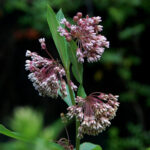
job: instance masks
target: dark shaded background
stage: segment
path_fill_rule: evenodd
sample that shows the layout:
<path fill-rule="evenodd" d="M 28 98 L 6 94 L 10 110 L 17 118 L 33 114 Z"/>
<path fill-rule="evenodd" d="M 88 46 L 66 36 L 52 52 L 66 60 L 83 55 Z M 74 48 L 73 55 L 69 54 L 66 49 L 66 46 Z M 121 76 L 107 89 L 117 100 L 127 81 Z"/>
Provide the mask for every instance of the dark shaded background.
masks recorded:
<path fill-rule="evenodd" d="M 37 38 L 46 37 L 47 46 L 54 57 L 58 57 L 56 49 L 50 34 L 46 20 L 46 3 L 50 4 L 56 12 L 61 8 L 62 8 L 65 15 L 69 19 L 75 15 L 79 11 L 83 12 L 84 15 L 88 14 L 92 16 L 101 16 L 103 21 L 102 24 L 104 27 L 103 34 L 107 37 L 110 42 L 110 49 L 107 49 L 103 55 L 101 61 L 91 64 L 84 64 L 84 84 L 87 94 L 95 91 L 99 91 L 107 93 L 111 93 L 120 95 L 120 107 L 115 118 L 112 122 L 112 126 L 103 133 L 96 137 L 88 137 L 87 135 L 83 141 L 90 141 L 102 145 L 104 150 L 137 150 L 150 149 L 150 114 L 149 110 L 150 106 L 149 54 L 150 16 L 150 0 L 86 0 L 82 1 L 78 0 L 4 0 L 0 0 L 0 62 L 1 66 L 0 77 L 0 98 L 1 102 L 0 107 L 0 121 L 7 125 L 7 117 L 11 118 L 14 109 L 18 106 L 31 106 L 35 109 L 43 112 L 45 125 L 47 125 L 59 117 L 60 112 L 66 112 L 65 108 L 67 108 L 66 104 L 61 100 L 52 100 L 48 98 L 40 97 L 33 87 L 31 83 L 27 78 L 28 72 L 24 70 L 26 48 L 37 52 L 43 56 L 47 56 L 44 52 L 40 50 L 40 45 Z M 73 144 L 74 142 L 74 134 L 71 129 L 73 127 L 68 127 Z"/>

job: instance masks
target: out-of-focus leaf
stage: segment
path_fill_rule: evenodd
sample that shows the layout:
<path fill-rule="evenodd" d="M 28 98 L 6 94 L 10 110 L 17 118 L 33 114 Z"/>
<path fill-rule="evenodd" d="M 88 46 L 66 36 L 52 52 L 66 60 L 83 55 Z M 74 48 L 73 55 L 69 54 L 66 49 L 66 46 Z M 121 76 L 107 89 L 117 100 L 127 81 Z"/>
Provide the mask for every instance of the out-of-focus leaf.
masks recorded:
<path fill-rule="evenodd" d="M 120 96 L 120 100 L 125 102 L 129 102 L 136 101 L 138 99 L 136 93 L 133 91 L 127 91 L 129 92 L 121 93 Z"/>
<path fill-rule="evenodd" d="M 114 21 L 118 24 L 120 25 L 121 24 L 125 21 L 125 14 L 123 10 L 115 7 L 110 7 L 109 10 L 109 14 Z"/>
<path fill-rule="evenodd" d="M 119 34 L 119 38 L 123 40 L 126 39 L 134 37 L 132 36 L 137 36 L 138 35 L 142 32 L 144 31 L 145 27 L 143 24 L 139 24 L 132 27 L 129 27 L 125 29 L 121 32 Z"/>
<path fill-rule="evenodd" d="M 37 150 L 65 150 L 63 147 L 58 144 L 57 144 L 53 142 L 51 142 L 40 138 L 36 140 L 34 149 Z"/>
<path fill-rule="evenodd" d="M 119 71 L 118 72 L 122 79 L 123 78 L 125 80 L 130 80 L 132 76 L 131 71 L 127 68 L 121 68 L 117 70 Z"/>
<path fill-rule="evenodd" d="M 29 8 L 27 4 L 26 0 L 12 0 L 14 1 L 10 0 L 7 0 L 5 4 L 5 9 L 9 12 L 11 12 L 15 10 L 20 10 L 26 12 Z"/>
<path fill-rule="evenodd" d="M 109 1 L 107 0 L 101 0 L 101 2 L 98 1 L 100 0 L 93 0 L 93 2 L 95 6 L 95 8 L 96 6 L 98 10 L 104 10 L 109 7 Z"/>
<path fill-rule="evenodd" d="M 25 137 L 29 139 L 33 139 L 38 136 L 38 135 L 40 132 L 42 128 L 43 122 L 43 117 L 40 113 L 35 111 L 32 109 L 28 107 L 20 107 L 15 109 L 14 116 L 11 120 L 10 125 L 11 123 L 11 128 L 15 131 L 22 134 Z"/>
<path fill-rule="evenodd" d="M 50 127 L 45 128 L 42 134 L 43 137 L 48 140 L 56 140 L 56 139 L 62 131 L 64 129 L 64 125 L 61 120 L 62 119 L 60 119 L 56 121 L 49 126 Z"/>
<path fill-rule="evenodd" d="M 150 107 L 150 97 L 146 99 L 146 106 Z"/>
<path fill-rule="evenodd" d="M 122 53 L 118 52 L 115 51 L 115 52 L 108 50 L 110 51 L 105 51 L 103 54 L 102 61 L 100 62 L 105 63 L 110 63 L 121 64 L 123 60 L 123 58 Z"/>
<path fill-rule="evenodd" d="M 134 6 L 139 6 L 141 4 L 141 0 L 131 0 L 133 1 L 129 0 L 122 0 L 119 2 L 123 5 Z"/>
<path fill-rule="evenodd" d="M 69 44 L 69 46 L 68 51 L 69 55 L 72 65 L 72 71 L 74 76 L 79 83 L 82 84 L 83 80 L 83 65 L 82 64 L 78 62 L 76 55 L 76 51 L 77 47 L 76 43 L 73 41 L 72 40 Z"/>
<path fill-rule="evenodd" d="M 0 134 L 2 134 L 15 139 L 23 141 L 29 142 L 29 139 L 26 138 L 19 133 L 11 131 L 6 128 L 2 125 L 0 125 Z"/>
<path fill-rule="evenodd" d="M 123 62 L 124 66 L 129 68 L 134 65 L 139 65 L 141 62 L 140 58 L 135 56 L 130 56 L 126 58 L 125 58 Z"/>
<path fill-rule="evenodd" d="M 80 146 L 80 149 L 83 150 L 102 150 L 101 146 L 88 142 L 84 142 L 86 143 L 82 143 Z"/>
<path fill-rule="evenodd" d="M 149 98 L 150 94 L 150 86 L 141 84 L 137 82 L 133 82 L 129 83 L 129 86 L 130 88 L 135 90 L 136 92 L 137 93 L 143 96 L 148 96 Z"/>
<path fill-rule="evenodd" d="M 61 5 L 61 7 L 65 10 L 64 11 L 69 13 L 69 12 L 74 10 L 79 9 L 80 5 L 82 5 L 82 3 L 85 3 L 83 1 L 79 0 L 74 1 L 66 0 L 49 0 L 51 6 L 56 8 L 59 9 Z"/>
<path fill-rule="evenodd" d="M 116 138 L 119 134 L 119 129 L 115 127 L 111 127 L 109 131 L 108 130 L 109 133 L 109 137 L 110 135 L 113 139 L 115 137 Z"/>
<path fill-rule="evenodd" d="M 141 124 L 136 125 L 132 123 L 128 123 L 127 127 L 130 133 L 135 136 L 141 136 L 139 135 L 143 132 L 142 128 L 143 127 L 139 125 Z"/>
<path fill-rule="evenodd" d="M 143 2 L 142 0 L 142 5 L 141 6 L 146 12 L 150 13 L 150 9 L 148 8 L 150 8 L 150 4 L 149 1 L 145 0 Z"/>
<path fill-rule="evenodd" d="M 58 32 L 59 23 L 56 18 L 56 16 L 53 10 L 50 6 L 46 7 L 48 8 L 47 13 L 47 19 L 50 30 L 55 44 L 61 59 L 65 68 L 69 68 L 70 63 L 68 54 L 67 49 L 67 43 L 64 37 L 60 36 Z"/>
<path fill-rule="evenodd" d="M 31 149 L 32 146 L 32 150 L 33 150 L 33 145 L 35 144 L 28 144 L 25 142 L 20 141 L 16 140 L 12 140 L 14 141 L 3 142 L 5 143 L 0 143 L 0 150 L 27 150 Z"/>

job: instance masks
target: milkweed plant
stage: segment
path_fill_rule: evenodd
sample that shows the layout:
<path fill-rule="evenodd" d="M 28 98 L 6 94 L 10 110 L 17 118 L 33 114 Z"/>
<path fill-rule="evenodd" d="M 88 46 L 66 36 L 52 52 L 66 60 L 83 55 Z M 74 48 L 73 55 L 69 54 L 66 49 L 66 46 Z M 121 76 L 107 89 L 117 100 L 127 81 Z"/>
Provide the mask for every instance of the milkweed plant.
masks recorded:
<path fill-rule="evenodd" d="M 61 118 L 64 123 L 74 118 L 76 123 L 76 144 L 75 146 L 76 150 L 83 150 L 82 146 L 88 147 L 84 150 L 90 150 L 94 149 L 94 143 L 92 146 L 87 144 L 80 146 L 80 139 L 84 138 L 84 134 L 95 136 L 104 131 L 111 123 L 110 121 L 115 117 L 119 104 L 118 99 L 119 95 L 107 94 L 100 92 L 94 92 L 87 95 L 85 92 L 83 85 L 83 63 L 92 63 L 96 62 L 100 60 L 106 48 L 109 48 L 109 42 L 105 36 L 101 34 L 103 26 L 98 24 L 102 21 L 100 16 L 94 17 L 89 17 L 87 14 L 84 18 L 83 13 L 79 12 L 73 17 L 73 24 L 66 20 L 61 9 L 56 15 L 50 6 L 48 6 L 47 19 L 50 30 L 55 44 L 60 57 L 61 61 L 56 60 L 50 53 L 46 45 L 45 38 L 40 38 L 39 41 L 42 50 L 47 53 L 47 58 L 41 56 L 35 52 L 28 50 L 26 51 L 26 55 L 27 59 L 25 63 L 25 69 L 29 72 L 28 79 L 32 82 L 34 87 L 38 92 L 40 96 L 46 96 L 55 99 L 60 96 L 68 106 L 66 114 L 61 113 Z M 67 150 L 73 150 L 74 147 L 67 138 L 62 138 L 56 142 Z M 78 86 L 74 84 L 70 75 L 71 73 L 78 83 Z M 98 146 L 96 150 L 99 150 Z"/>

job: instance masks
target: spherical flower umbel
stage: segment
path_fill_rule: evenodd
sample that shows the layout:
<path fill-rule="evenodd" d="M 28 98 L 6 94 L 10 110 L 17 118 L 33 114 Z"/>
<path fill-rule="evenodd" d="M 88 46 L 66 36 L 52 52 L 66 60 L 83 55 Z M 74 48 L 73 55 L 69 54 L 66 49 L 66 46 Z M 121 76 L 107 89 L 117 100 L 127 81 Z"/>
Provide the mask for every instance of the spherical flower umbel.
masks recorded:
<path fill-rule="evenodd" d="M 83 137 L 83 134 L 94 135 L 96 135 L 103 131 L 106 127 L 110 125 L 110 120 L 114 118 L 115 115 L 119 105 L 118 98 L 120 96 L 115 96 L 111 94 L 106 94 L 98 92 L 95 92 L 84 98 L 77 96 L 76 101 L 76 105 L 68 107 L 68 111 L 67 115 L 70 119 L 74 117 L 75 116 L 80 122 L 80 126 L 78 129 L 78 137 L 81 138 Z"/>
<path fill-rule="evenodd" d="M 56 61 L 53 59 L 49 59 L 39 56 L 37 53 L 27 50 L 26 55 L 26 57 L 31 57 L 31 60 L 26 60 L 25 69 L 31 72 L 28 76 L 28 77 L 33 83 L 33 85 L 35 88 L 39 93 L 39 95 L 44 96 L 48 96 L 54 98 L 55 98 L 58 96 L 58 92 L 59 88 L 63 96 L 65 96 L 67 95 L 66 88 L 66 83 L 64 79 L 63 80 L 63 76 L 65 76 L 65 71 L 61 64 L 60 64 Z"/>
<path fill-rule="evenodd" d="M 82 18 L 82 13 L 78 12 L 76 16 L 73 17 L 73 19 L 76 24 L 74 25 L 70 24 L 65 18 L 62 19 L 60 23 L 65 25 L 65 28 L 61 27 L 61 25 L 58 29 L 58 33 L 59 31 L 61 36 L 65 36 L 66 40 L 69 42 L 73 39 L 77 39 L 77 41 L 78 47 L 76 51 L 76 55 L 78 59 L 79 62 L 82 63 L 84 62 L 84 58 L 87 58 L 87 61 L 90 62 L 95 62 L 99 60 L 104 51 L 105 47 L 108 48 L 109 48 L 109 43 L 106 38 L 106 37 L 98 33 L 102 31 L 103 27 L 100 25 L 99 24 L 101 21 L 101 17 L 97 16 L 98 17 L 89 17 L 87 14 L 86 18 Z"/>

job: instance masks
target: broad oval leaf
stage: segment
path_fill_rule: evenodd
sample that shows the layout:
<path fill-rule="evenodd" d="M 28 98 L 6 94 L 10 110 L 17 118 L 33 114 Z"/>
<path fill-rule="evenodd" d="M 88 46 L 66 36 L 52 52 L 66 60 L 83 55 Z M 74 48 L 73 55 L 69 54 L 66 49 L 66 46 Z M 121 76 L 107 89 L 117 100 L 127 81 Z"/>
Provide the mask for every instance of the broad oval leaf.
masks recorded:
<path fill-rule="evenodd" d="M 88 142 L 84 142 L 86 143 L 82 143 L 80 146 L 80 150 L 102 150 L 101 146 Z"/>

